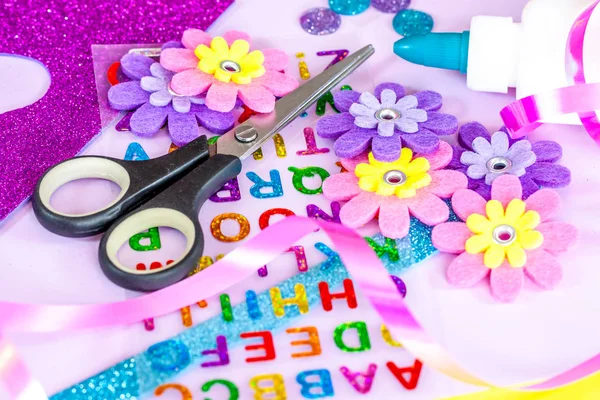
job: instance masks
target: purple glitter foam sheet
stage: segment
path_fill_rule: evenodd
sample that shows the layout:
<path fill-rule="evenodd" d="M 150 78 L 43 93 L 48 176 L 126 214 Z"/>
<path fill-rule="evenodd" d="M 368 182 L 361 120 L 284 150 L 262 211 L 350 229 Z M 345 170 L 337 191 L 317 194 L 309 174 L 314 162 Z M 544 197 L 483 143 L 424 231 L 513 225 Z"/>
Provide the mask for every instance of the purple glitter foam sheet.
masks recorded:
<path fill-rule="evenodd" d="M 97 93 L 95 88 L 91 46 L 95 44 L 148 43 L 166 42 L 181 36 L 184 30 L 190 28 L 207 29 L 235 0 L 150 0 L 142 2 L 125 1 L 119 2 L 103 0 L 5 0 L 0 8 L 0 49 L 5 53 L 25 56 L 38 60 L 47 67 L 52 83 L 44 97 L 32 105 L 0 115 L 0 222 L 31 195 L 39 177 L 52 165 L 77 155 L 101 130 Z"/>

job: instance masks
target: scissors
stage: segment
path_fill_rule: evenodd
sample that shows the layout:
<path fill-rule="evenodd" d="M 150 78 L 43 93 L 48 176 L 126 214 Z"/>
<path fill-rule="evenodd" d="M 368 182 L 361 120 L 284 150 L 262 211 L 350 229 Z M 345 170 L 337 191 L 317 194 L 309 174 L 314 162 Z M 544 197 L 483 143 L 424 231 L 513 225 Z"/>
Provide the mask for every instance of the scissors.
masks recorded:
<path fill-rule="evenodd" d="M 100 242 L 98 257 L 102 271 L 114 283 L 124 288 L 137 291 L 154 291 L 171 285 L 185 278 L 195 269 L 203 252 L 204 240 L 198 217 L 202 205 L 208 198 L 241 172 L 243 159 L 252 154 L 267 140 L 286 126 L 369 58 L 375 51 L 369 44 L 323 72 L 276 102 L 274 111 L 270 114 L 256 115 L 223 135 L 218 141 L 209 146 L 204 135 L 173 152 L 157 158 L 143 161 L 128 161 L 100 156 L 83 156 L 65 160 L 46 171 L 37 184 L 32 200 L 34 213 L 43 227 L 56 234 L 68 237 L 86 237 L 105 232 Z M 117 252 L 131 236 L 155 226 L 166 226 L 180 231 L 187 239 L 183 255 L 161 269 L 139 271 L 127 267 L 118 260 Z M 60 187 L 69 182 L 86 178 L 98 178 L 112 181 L 122 188 L 116 199 L 102 209 L 86 214 L 69 214 L 57 211 L 50 203 L 51 196 Z"/>

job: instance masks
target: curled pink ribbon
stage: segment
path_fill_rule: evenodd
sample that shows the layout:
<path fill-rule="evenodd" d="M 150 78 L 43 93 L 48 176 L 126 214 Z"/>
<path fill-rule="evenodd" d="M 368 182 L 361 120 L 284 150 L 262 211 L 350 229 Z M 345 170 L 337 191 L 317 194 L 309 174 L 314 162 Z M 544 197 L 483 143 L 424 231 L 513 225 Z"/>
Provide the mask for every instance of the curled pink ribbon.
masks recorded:
<path fill-rule="evenodd" d="M 577 113 L 585 129 L 596 144 L 600 145 L 600 125 L 595 110 L 600 110 L 600 84 L 588 84 L 585 79 L 583 58 L 584 40 L 589 21 L 594 11 L 600 3 L 598 0 L 589 7 L 577 18 L 570 31 L 565 56 L 565 71 L 568 81 L 574 85 L 526 97 L 510 104 L 502 110 L 500 114 L 512 138 L 519 138 L 524 136 L 541 126 L 541 121 L 562 115 Z"/>
<path fill-rule="evenodd" d="M 382 263 L 360 235 L 351 229 L 335 223 L 293 216 L 280 221 L 246 242 L 209 268 L 175 285 L 141 297 L 121 302 L 90 305 L 37 305 L 0 302 L 0 327 L 5 332 L 59 332 L 127 324 L 172 312 L 197 301 L 198 292 L 204 297 L 217 295 L 253 274 L 262 266 L 269 263 L 300 239 L 319 228 L 329 237 L 353 279 L 395 338 L 416 357 L 429 366 L 465 383 L 487 387 L 499 387 L 480 378 L 457 363 L 449 353 L 427 333 L 408 308 Z M 526 390 L 554 388 L 580 379 L 600 369 L 600 353 L 592 359 L 564 373 L 536 385 L 522 388 Z M 21 387 L 33 387 L 38 383 L 29 376 L 24 368 L 12 368 L 12 375 L 27 383 Z M 1 370 L 4 382 L 10 384 L 10 370 Z M 42 393 L 34 397 L 27 397 L 27 400 L 46 399 Z M 17 354 L 13 347 L 11 351 L 13 361 L 18 363 Z"/>

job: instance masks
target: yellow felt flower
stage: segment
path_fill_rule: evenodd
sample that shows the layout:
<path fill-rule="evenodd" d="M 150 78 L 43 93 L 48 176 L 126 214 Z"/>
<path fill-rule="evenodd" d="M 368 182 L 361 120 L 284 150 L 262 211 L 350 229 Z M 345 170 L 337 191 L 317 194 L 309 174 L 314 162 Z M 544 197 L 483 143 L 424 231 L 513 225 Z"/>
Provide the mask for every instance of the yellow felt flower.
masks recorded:
<path fill-rule="evenodd" d="M 238 84 L 249 84 L 253 78 L 257 78 L 265 74 L 266 71 L 263 65 L 264 61 L 264 54 L 260 51 L 256 50 L 249 53 L 249 43 L 244 40 L 235 40 L 230 48 L 224 37 L 214 37 L 210 47 L 203 45 L 199 45 L 195 50 L 195 55 L 199 58 L 198 68 L 205 73 L 213 75 L 217 80 L 227 83 L 231 81 Z"/>
<path fill-rule="evenodd" d="M 413 159 L 413 152 L 407 148 L 402 148 L 399 159 L 391 163 L 377 161 L 371 152 L 369 155 L 369 164 L 360 164 L 355 168 L 355 173 L 359 180 L 358 184 L 362 190 L 375 193 L 384 196 L 390 196 L 395 195 L 400 198 L 406 198 L 415 196 L 418 189 L 428 186 L 431 182 L 431 178 L 428 173 L 430 165 L 428 160 L 421 157 Z"/>
<path fill-rule="evenodd" d="M 465 247 L 466 253 L 475 254 L 484 252 L 484 264 L 489 268 L 493 269 L 498 267 L 507 259 L 509 264 L 515 268 L 521 268 L 526 264 L 527 258 L 525 250 L 532 250 L 540 247 L 543 242 L 543 235 L 534 229 L 540 224 L 540 216 L 535 210 L 526 211 L 526 203 L 519 199 L 513 199 L 505 209 L 498 200 L 492 200 L 486 203 L 486 216 L 478 214 L 471 214 L 466 221 L 467 227 L 475 234 L 467 240 Z"/>

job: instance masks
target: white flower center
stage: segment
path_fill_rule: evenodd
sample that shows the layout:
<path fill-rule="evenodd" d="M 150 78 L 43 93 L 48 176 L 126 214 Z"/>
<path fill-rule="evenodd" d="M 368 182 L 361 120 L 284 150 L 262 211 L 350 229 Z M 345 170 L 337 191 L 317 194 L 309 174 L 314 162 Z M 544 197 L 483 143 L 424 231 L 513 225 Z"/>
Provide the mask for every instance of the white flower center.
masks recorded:
<path fill-rule="evenodd" d="M 228 72 L 233 73 L 237 73 L 241 72 L 241 67 L 237 62 L 230 60 L 225 60 L 221 62 L 220 67 L 222 70 Z"/>
<path fill-rule="evenodd" d="M 406 181 L 407 177 L 406 176 L 402 171 L 396 170 L 391 170 L 385 173 L 383 178 L 386 183 L 390 185 L 396 186 L 403 185 Z"/>
<path fill-rule="evenodd" d="M 512 164 L 511 160 L 504 157 L 498 156 L 499 157 L 494 157 L 489 160 L 486 165 L 489 171 L 493 173 L 502 173 L 506 172 L 511 168 Z"/>
<path fill-rule="evenodd" d="M 516 230 L 510 225 L 500 225 L 493 229 L 492 237 L 495 242 L 500 245 L 507 246 L 514 242 L 516 238 Z"/>
<path fill-rule="evenodd" d="M 389 122 L 394 121 L 400 118 L 402 114 L 398 111 L 394 109 L 390 108 L 385 108 L 378 110 L 375 114 L 375 118 L 379 120 L 380 121 Z"/>

